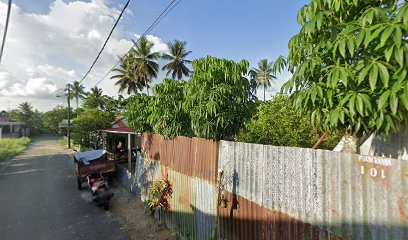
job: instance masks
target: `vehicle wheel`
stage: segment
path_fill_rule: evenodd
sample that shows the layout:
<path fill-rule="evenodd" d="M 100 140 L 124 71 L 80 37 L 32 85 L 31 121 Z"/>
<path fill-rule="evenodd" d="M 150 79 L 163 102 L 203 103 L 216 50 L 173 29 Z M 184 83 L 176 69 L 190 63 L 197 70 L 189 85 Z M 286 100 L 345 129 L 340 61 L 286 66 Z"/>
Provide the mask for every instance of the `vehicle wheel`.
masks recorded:
<path fill-rule="evenodd" d="M 81 179 L 78 178 L 77 180 L 78 190 L 82 190 L 82 183 Z"/>

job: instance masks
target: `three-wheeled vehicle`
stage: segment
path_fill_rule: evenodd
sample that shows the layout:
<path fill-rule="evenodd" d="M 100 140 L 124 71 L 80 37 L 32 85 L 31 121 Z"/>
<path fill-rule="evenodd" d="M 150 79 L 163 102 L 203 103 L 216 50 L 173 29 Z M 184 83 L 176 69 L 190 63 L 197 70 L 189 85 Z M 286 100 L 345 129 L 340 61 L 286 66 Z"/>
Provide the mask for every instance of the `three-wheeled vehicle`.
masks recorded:
<path fill-rule="evenodd" d="M 75 170 L 77 177 L 78 190 L 82 190 L 82 184 L 85 180 L 92 194 L 92 198 L 93 202 L 99 206 L 103 206 L 106 210 L 109 209 L 109 200 L 113 197 L 113 193 L 109 189 L 108 184 L 108 180 L 112 178 L 115 171 L 115 165 L 114 160 L 109 158 L 108 152 L 105 150 L 95 150 L 91 151 L 83 152 L 78 152 L 74 154 Z"/>

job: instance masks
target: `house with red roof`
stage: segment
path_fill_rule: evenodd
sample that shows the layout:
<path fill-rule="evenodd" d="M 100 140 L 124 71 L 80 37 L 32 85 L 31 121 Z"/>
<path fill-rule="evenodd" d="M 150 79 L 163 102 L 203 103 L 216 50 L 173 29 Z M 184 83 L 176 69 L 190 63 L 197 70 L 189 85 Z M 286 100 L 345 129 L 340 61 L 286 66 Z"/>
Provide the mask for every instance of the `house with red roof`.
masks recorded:
<path fill-rule="evenodd" d="M 140 134 L 135 132 L 129 125 L 127 121 L 124 117 L 120 117 L 112 123 L 112 127 L 98 131 L 102 134 L 102 144 L 103 148 L 113 155 L 116 161 L 120 164 L 122 164 L 130 170 L 130 172 L 134 173 L 137 151 L 137 149 L 140 149 L 141 141 Z M 125 154 L 121 154 L 117 151 L 117 147 L 120 142 L 125 149 Z"/>

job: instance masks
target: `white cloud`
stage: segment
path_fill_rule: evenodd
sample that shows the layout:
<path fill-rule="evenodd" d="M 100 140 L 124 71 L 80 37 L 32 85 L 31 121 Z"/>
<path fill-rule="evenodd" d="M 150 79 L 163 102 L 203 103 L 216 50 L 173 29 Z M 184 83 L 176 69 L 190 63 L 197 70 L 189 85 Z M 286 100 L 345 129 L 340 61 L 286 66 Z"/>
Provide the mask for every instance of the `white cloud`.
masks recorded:
<path fill-rule="evenodd" d="M 8 88 L 4 88 L 0 90 L 0 94 L 1 94 L 7 97 L 20 96 L 36 96 L 47 95 L 52 94 L 57 92 L 58 88 L 50 79 L 42 78 L 34 78 L 29 80 L 24 84 L 18 82 L 16 83 L 12 83 Z"/>
<path fill-rule="evenodd" d="M 13 3 L 10 22 L 5 49 L 0 70 L 0 104 L 10 100 L 12 107 L 16 106 L 28 97 L 37 98 L 51 94 L 68 83 L 81 78 L 95 58 L 110 31 L 120 12 L 119 10 L 110 8 L 105 0 L 93 0 L 89 2 L 78 1 L 68 2 L 61 0 L 55 0 L 51 4 L 49 13 L 44 14 L 28 13 Z M 83 83 L 88 88 L 92 87 L 118 60 L 118 56 L 122 55 L 133 45 L 127 38 L 132 35 L 118 26 L 115 30 L 99 60 L 89 76 Z M 106 94 L 117 95 L 117 88 L 112 80 L 107 79 L 100 85 Z M 155 44 L 154 51 L 166 52 L 168 48 L 159 37 L 151 35 L 146 37 Z M 0 4 L 0 29 L 3 29 L 6 16 L 7 3 L 3 0 Z M 127 11 L 125 15 L 132 15 L 131 11 Z M 49 102 L 56 96 L 51 96 Z M 48 110 L 44 108 L 39 110 Z"/>
<path fill-rule="evenodd" d="M 153 52 L 168 52 L 169 49 L 168 48 L 167 44 L 166 44 L 158 37 L 151 35 L 146 35 L 146 39 L 153 43 L 154 45 L 152 49 Z"/>

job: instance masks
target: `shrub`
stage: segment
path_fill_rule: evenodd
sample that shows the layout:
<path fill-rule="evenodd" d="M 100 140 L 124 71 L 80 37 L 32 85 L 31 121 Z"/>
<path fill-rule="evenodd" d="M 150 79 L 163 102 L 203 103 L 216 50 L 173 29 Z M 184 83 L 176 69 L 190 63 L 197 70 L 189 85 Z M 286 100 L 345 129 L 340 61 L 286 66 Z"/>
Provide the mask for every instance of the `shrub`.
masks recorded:
<path fill-rule="evenodd" d="M 24 137 L 23 138 L 9 139 L 0 139 L 0 160 L 3 160 L 14 156 L 25 150 L 26 146 L 32 141 L 28 138 Z"/>
<path fill-rule="evenodd" d="M 298 114 L 291 103 L 289 97 L 281 95 L 276 95 L 270 102 L 262 103 L 257 107 L 258 111 L 250 121 L 246 125 L 239 135 L 237 140 L 252 143 L 256 143 L 280 146 L 305 147 L 309 148 L 312 147 L 323 133 L 314 128 L 307 116 Z M 333 149 L 340 140 L 342 135 L 332 131 L 319 148 Z"/>

